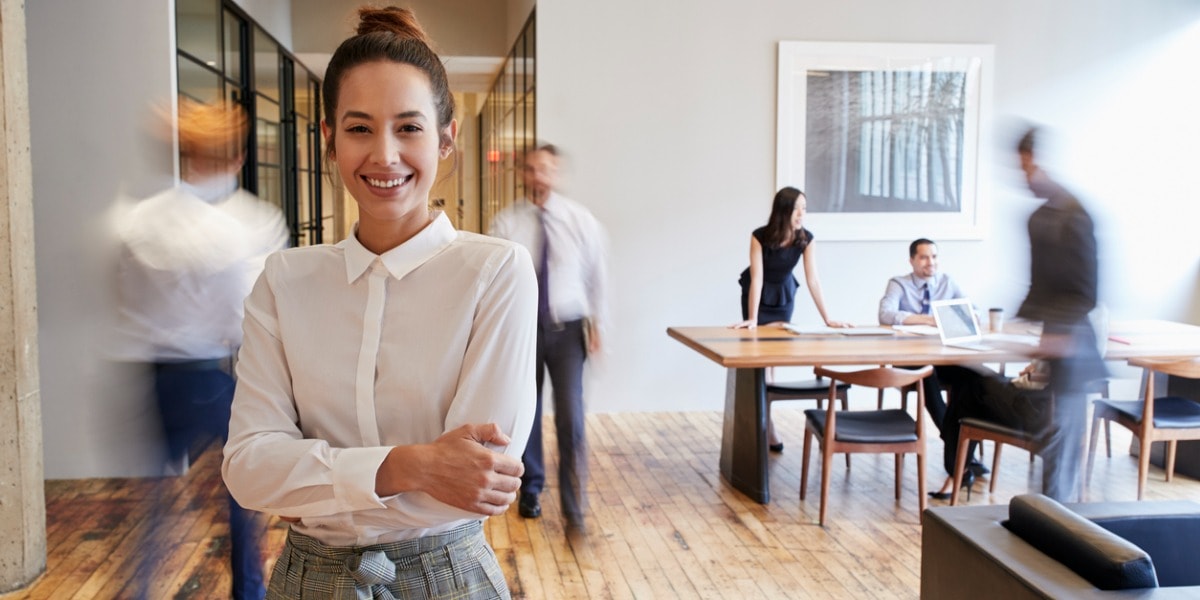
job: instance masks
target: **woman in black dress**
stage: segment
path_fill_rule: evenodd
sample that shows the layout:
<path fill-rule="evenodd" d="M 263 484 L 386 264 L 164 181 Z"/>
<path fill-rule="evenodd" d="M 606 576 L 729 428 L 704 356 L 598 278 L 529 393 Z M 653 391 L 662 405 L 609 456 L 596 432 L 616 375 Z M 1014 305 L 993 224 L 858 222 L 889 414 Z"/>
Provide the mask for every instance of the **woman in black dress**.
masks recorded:
<path fill-rule="evenodd" d="M 750 265 L 741 275 L 739 282 L 742 290 L 741 303 L 743 320 L 732 327 L 755 329 L 758 325 L 790 321 L 794 310 L 796 292 L 799 285 L 793 272 L 802 257 L 806 283 L 815 306 L 827 327 L 850 327 L 847 323 L 831 320 L 826 312 L 814 255 L 815 244 L 812 233 L 801 226 L 806 210 L 806 198 L 800 190 L 786 186 L 775 195 L 768 224 L 753 231 L 750 246 Z M 769 447 L 772 451 L 781 452 L 783 447 L 775 434 L 773 424 L 768 420 Z"/>

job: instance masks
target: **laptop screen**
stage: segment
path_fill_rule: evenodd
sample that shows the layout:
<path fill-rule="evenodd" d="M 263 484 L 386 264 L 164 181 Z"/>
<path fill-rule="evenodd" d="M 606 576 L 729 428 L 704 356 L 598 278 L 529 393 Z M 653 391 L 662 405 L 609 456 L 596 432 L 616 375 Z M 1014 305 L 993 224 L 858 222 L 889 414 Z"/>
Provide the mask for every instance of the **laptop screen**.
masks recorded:
<path fill-rule="evenodd" d="M 958 299 L 954 300 L 936 301 L 930 306 L 938 325 L 939 331 L 944 342 L 977 339 L 981 336 L 971 303 L 966 299 Z"/>

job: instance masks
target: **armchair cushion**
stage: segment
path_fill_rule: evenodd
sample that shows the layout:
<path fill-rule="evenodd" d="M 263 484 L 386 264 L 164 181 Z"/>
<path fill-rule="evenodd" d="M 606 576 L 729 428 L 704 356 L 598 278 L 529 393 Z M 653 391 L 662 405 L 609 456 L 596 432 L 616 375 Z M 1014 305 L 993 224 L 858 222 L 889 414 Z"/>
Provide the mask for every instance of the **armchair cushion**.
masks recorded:
<path fill-rule="evenodd" d="M 1200 571 L 1197 567 L 1196 552 L 1196 541 L 1200 539 L 1200 513 L 1182 511 L 1172 514 L 1115 516 L 1090 519 L 1098 525 L 1145 550 L 1151 557 L 1160 587 L 1192 586 L 1200 585 Z"/>
<path fill-rule="evenodd" d="M 1003 523 L 1005 527 L 1045 554 L 1064 565 L 1102 590 L 1142 589 L 1158 587 L 1158 581 L 1150 555 L 1131 542 L 1080 516 L 1050 498 L 1040 495 L 1021 495 L 1013 498 L 1009 506 L 1009 519 Z"/>

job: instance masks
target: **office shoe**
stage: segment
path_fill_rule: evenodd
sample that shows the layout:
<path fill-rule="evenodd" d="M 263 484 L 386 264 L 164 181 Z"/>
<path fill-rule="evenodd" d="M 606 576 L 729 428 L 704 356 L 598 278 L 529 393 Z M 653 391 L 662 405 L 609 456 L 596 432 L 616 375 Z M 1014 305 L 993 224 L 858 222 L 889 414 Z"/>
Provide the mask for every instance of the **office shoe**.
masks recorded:
<path fill-rule="evenodd" d="M 519 514 L 524 518 L 532 519 L 540 517 L 542 511 L 541 510 L 539 499 L 537 494 L 524 492 L 520 494 L 519 507 Z"/>
<path fill-rule="evenodd" d="M 768 448 L 771 452 L 776 453 L 782 453 L 785 445 L 781 442 L 774 444 L 769 444 Z"/>
<path fill-rule="evenodd" d="M 967 498 L 969 502 L 971 489 L 977 477 L 973 470 L 965 470 L 963 474 L 963 489 L 967 490 Z M 932 499 L 941 500 L 950 500 L 952 497 L 952 490 L 950 491 L 929 492 L 928 494 Z"/>

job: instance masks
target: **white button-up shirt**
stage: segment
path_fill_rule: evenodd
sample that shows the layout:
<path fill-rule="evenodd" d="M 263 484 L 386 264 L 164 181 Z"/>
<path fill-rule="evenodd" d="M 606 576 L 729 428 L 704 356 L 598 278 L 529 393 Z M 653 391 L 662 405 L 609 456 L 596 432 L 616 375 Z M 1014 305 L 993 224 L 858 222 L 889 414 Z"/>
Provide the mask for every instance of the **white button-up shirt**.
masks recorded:
<path fill-rule="evenodd" d="M 402 245 L 378 257 L 352 237 L 336 245 L 299 248 L 272 255 L 246 303 L 245 331 L 223 471 L 229 490 L 243 506 L 264 512 L 301 518 L 295 529 L 331 545 L 368 545 L 440 533 L 482 516 L 449 506 L 420 491 L 380 498 L 374 491 L 377 471 L 392 446 L 429 443 L 445 432 L 465 424 L 496 423 L 513 441 L 499 452 L 520 458 L 528 439 L 535 409 L 536 280 L 527 251 L 513 243 L 455 230 L 440 212 L 431 224 Z"/>
<path fill-rule="evenodd" d="M 140 361 L 170 361 L 224 358 L 235 352 L 242 338 L 243 302 L 263 268 L 266 256 L 286 246 L 288 236 L 281 210 L 238 188 L 235 177 L 213 179 L 201 185 L 183 184 L 140 202 L 114 219 L 122 253 L 119 271 L 119 319 L 112 351 L 118 359 Z"/>
<path fill-rule="evenodd" d="M 549 306 L 551 315 L 556 322 L 567 322 L 589 317 L 602 326 L 607 324 L 605 241 L 603 230 L 590 212 L 578 203 L 552 192 L 544 204 L 546 234 L 549 238 L 548 271 Z M 521 200 L 496 216 L 491 226 L 490 235 L 517 242 L 526 247 L 535 259 L 540 256 L 544 242 L 540 213 L 543 209 L 527 200 Z"/>

